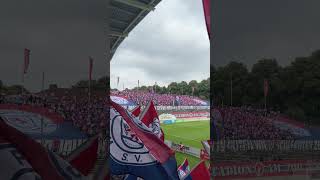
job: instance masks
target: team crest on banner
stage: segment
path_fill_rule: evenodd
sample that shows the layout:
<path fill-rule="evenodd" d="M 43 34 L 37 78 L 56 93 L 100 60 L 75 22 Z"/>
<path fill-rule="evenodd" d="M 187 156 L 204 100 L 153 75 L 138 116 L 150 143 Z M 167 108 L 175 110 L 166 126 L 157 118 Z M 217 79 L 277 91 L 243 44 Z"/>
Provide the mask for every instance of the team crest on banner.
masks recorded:
<path fill-rule="evenodd" d="M 110 150 L 111 154 L 110 155 L 114 160 L 122 164 L 129 165 L 137 165 L 135 166 L 143 165 L 147 165 L 154 164 L 157 162 L 154 157 L 151 156 L 148 150 L 142 142 L 130 128 L 124 119 L 114 109 L 110 109 L 112 118 L 110 125 L 110 133 L 111 137 L 110 144 Z M 134 121 L 136 125 L 145 130 L 146 131 L 150 131 L 144 124 L 140 122 Z M 134 119 L 131 115 L 128 114 Z"/>
<path fill-rule="evenodd" d="M 153 128 L 155 132 L 158 129 L 156 123 L 152 129 L 149 123 L 149 127 L 142 121 L 120 105 L 111 101 L 112 107 L 110 111 L 110 162 L 111 175 L 131 175 L 126 179 L 130 179 L 139 177 L 144 179 L 163 180 L 178 180 L 176 161 L 174 155 L 174 151 L 169 148 L 166 144 L 153 133 Z"/>
<path fill-rule="evenodd" d="M 0 117 L 9 125 L 13 127 L 26 134 L 36 134 L 40 132 L 41 128 L 41 117 L 40 115 L 28 112 L 24 112 L 15 110 L 0 110 Z M 44 134 L 48 134 L 54 132 L 57 128 L 57 124 L 56 124 L 47 118 L 46 117 L 42 117 L 43 121 L 43 129 Z"/>
<path fill-rule="evenodd" d="M 162 134 L 161 131 L 160 127 L 160 123 L 158 119 L 156 118 L 155 117 L 153 121 L 150 125 L 150 129 L 151 128 L 153 133 L 155 134 L 160 138 Z"/>

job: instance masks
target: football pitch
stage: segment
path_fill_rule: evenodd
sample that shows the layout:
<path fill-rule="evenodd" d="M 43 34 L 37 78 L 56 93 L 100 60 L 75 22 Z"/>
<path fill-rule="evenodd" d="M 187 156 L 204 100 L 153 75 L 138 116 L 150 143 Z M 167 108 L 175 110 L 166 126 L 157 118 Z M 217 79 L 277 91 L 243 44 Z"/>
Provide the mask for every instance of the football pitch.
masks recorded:
<path fill-rule="evenodd" d="M 194 121 L 192 122 L 186 122 L 171 124 L 161 124 L 161 126 L 163 130 L 165 135 L 165 139 L 168 140 L 172 141 L 176 143 L 181 143 L 188 146 L 201 149 L 203 147 L 201 143 L 202 140 L 208 140 L 210 137 L 210 122 L 208 121 Z M 176 157 L 177 163 L 178 165 L 182 163 L 183 162 L 185 158 L 187 158 L 190 166 L 190 168 L 192 168 L 200 162 L 200 159 L 196 157 L 178 152 L 176 152 Z M 208 161 L 207 164 L 208 166 Z"/>
<path fill-rule="evenodd" d="M 176 143 L 181 143 L 188 146 L 196 148 L 203 148 L 202 144 L 201 143 L 202 140 L 208 140 L 210 137 L 210 122 L 208 121 L 195 121 L 191 122 L 184 122 L 172 124 L 161 124 L 161 126 L 163 130 L 165 135 L 165 139 L 168 140 L 172 141 Z"/>

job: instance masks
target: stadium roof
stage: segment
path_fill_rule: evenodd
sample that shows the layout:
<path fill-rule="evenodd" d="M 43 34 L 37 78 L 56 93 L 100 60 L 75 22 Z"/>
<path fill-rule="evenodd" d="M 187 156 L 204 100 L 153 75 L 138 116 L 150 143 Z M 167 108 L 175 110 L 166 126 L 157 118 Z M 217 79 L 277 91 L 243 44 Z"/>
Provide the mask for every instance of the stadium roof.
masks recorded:
<path fill-rule="evenodd" d="M 154 10 L 156 5 L 162 0 L 111 0 L 111 14 L 110 29 L 109 33 L 110 45 L 110 56 L 111 54 L 110 61 L 114 54 L 121 43 L 128 35 L 132 31 L 136 25 L 140 23 L 141 21 L 149 12 Z"/>

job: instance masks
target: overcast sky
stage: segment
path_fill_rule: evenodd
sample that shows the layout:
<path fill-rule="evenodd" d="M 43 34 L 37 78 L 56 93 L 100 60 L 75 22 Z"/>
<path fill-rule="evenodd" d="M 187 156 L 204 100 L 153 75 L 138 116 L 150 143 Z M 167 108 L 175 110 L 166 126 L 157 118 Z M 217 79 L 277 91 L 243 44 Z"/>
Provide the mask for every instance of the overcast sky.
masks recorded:
<path fill-rule="evenodd" d="M 6 84 L 21 84 L 23 60 L 23 49 L 28 47 L 31 51 L 29 71 L 25 79 L 25 84 L 28 89 L 33 90 L 39 90 L 41 87 L 41 76 L 43 71 L 45 72 L 46 86 L 52 83 L 57 83 L 61 87 L 68 87 L 80 79 L 88 79 L 88 56 L 94 57 L 94 78 L 108 74 L 108 69 L 107 62 L 104 58 L 105 46 L 104 22 L 103 21 L 106 11 L 105 0 L 84 0 L 86 1 L 70 0 L 66 1 L 62 0 L 47 1 L 37 0 L 22 1 L 18 0 L 4 0 L 0 2 L 0 79 Z"/>
<path fill-rule="evenodd" d="M 194 79 L 199 81 L 208 78 L 210 73 L 209 64 L 210 66 L 210 44 L 207 33 L 203 12 L 202 1 L 198 0 L 162 0 L 153 12 L 149 13 L 145 19 L 135 28 L 123 42 L 118 49 L 111 62 L 111 87 L 117 88 L 117 77 L 120 76 L 120 83 L 118 88 L 122 90 L 124 84 L 125 88 L 131 88 L 136 86 L 139 79 L 140 85 L 154 85 L 155 81 L 159 86 L 167 85 L 171 82 L 190 81 Z"/>
<path fill-rule="evenodd" d="M 223 65 L 233 60 L 244 62 L 249 67 L 259 59 L 263 57 L 270 58 L 276 58 L 281 65 L 286 65 L 292 61 L 294 57 L 301 56 L 309 56 L 311 52 L 320 48 L 320 14 L 319 10 L 320 4 L 320 0 L 229 0 L 223 0 L 219 1 L 213 1 L 213 27 L 214 37 L 212 40 L 213 50 L 211 56 L 212 64 L 218 66 Z"/>

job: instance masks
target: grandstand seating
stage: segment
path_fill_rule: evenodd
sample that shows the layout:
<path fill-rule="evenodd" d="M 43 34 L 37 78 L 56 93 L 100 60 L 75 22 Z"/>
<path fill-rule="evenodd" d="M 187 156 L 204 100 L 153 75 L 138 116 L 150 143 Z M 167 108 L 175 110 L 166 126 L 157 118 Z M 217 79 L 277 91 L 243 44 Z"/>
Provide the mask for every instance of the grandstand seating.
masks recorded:
<path fill-rule="evenodd" d="M 153 100 L 157 106 L 171 106 L 175 105 L 184 106 L 197 106 L 204 105 L 199 102 L 200 101 L 204 101 L 200 99 L 201 98 L 186 95 L 166 94 L 160 94 L 152 92 L 146 91 L 126 90 L 122 91 L 111 91 L 110 95 L 126 97 L 127 99 L 136 103 L 136 104 L 145 105 L 151 100 Z"/>
<path fill-rule="evenodd" d="M 270 113 L 265 113 L 264 111 L 247 108 L 237 108 L 234 107 L 230 108 L 220 108 L 220 111 L 223 116 L 223 122 L 216 122 L 222 126 L 222 129 L 220 136 L 221 139 L 230 140 L 244 139 L 257 140 L 277 139 L 280 140 L 288 140 L 297 138 L 290 130 L 286 130 L 280 129 L 273 125 L 270 121 L 270 119 L 275 120 L 277 119 L 278 114 L 274 112 Z M 213 115 L 213 113 L 210 114 Z"/>

